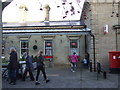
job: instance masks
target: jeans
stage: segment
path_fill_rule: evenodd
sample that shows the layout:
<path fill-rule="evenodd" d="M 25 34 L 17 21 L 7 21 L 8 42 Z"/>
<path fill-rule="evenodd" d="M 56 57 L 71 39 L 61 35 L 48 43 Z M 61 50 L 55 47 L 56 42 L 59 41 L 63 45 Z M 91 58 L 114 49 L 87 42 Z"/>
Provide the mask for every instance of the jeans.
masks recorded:
<path fill-rule="evenodd" d="M 72 70 L 75 71 L 76 65 L 77 64 L 72 62 Z"/>
<path fill-rule="evenodd" d="M 31 81 L 32 80 L 34 80 L 34 78 L 31 68 L 25 68 L 25 70 L 23 76 L 23 80 L 25 80 L 27 73 L 28 71 L 29 73 Z"/>

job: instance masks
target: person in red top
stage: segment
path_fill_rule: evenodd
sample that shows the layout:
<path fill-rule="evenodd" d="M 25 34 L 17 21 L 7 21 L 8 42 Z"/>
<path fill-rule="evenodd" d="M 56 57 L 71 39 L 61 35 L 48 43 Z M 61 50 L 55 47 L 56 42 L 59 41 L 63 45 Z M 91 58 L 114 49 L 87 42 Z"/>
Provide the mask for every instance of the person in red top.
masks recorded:
<path fill-rule="evenodd" d="M 72 63 L 71 67 L 72 65 L 72 70 L 71 68 L 72 72 L 75 72 L 76 63 L 78 60 L 78 59 L 75 52 L 74 51 L 73 55 L 70 56 L 71 60 L 71 65 Z"/>

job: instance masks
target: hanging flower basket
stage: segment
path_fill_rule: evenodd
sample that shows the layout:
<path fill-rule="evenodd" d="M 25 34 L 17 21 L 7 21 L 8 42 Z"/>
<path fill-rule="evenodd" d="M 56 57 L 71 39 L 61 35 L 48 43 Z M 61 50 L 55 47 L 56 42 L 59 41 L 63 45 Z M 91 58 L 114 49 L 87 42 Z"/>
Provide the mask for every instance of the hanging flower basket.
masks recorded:
<path fill-rule="evenodd" d="M 37 49 L 37 45 L 34 45 L 33 48 L 35 51 Z"/>

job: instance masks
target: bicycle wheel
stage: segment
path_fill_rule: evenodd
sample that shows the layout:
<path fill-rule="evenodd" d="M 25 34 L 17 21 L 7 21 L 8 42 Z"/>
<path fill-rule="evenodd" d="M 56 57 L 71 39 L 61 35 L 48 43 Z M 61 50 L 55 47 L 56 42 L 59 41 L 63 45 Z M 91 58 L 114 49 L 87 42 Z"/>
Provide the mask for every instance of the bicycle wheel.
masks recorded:
<path fill-rule="evenodd" d="M 2 74 L 2 78 L 8 78 L 8 69 L 5 69 Z"/>

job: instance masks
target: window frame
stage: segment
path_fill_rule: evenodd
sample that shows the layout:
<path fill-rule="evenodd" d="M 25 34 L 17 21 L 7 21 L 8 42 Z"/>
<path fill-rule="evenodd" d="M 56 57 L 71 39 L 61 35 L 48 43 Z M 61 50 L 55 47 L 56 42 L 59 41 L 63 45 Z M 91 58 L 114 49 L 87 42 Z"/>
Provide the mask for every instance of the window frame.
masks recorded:
<path fill-rule="evenodd" d="M 21 39 L 20 42 L 20 58 L 22 58 L 22 50 L 27 50 L 25 51 L 29 52 L 29 40 L 27 39 Z M 21 48 L 22 46 L 22 41 L 27 41 L 27 45 L 28 43 L 27 48 Z"/>
<path fill-rule="evenodd" d="M 72 54 L 71 50 L 74 49 L 72 50 L 76 50 L 76 55 L 79 55 L 80 45 L 79 47 L 80 43 L 80 40 L 78 39 L 69 39 L 69 55 L 73 55 Z M 77 44 L 77 48 L 71 48 L 71 40 L 76 40 Z"/>
<path fill-rule="evenodd" d="M 49 56 L 53 56 L 53 40 L 51 39 L 44 39 L 44 55 Z M 46 48 L 47 50 L 46 45 L 46 41 L 50 41 L 52 45 L 51 48 L 47 48 L 51 50 L 51 55 L 46 55 Z"/>

